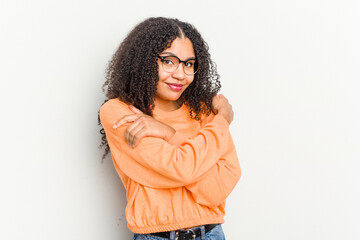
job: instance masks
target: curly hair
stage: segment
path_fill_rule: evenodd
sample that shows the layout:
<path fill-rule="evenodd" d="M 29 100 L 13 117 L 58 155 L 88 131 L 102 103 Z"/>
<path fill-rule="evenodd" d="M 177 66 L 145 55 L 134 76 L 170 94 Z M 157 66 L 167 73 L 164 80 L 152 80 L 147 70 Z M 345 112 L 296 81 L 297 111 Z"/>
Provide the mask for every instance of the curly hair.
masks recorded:
<path fill-rule="evenodd" d="M 212 100 L 221 87 L 215 63 L 211 59 L 208 46 L 198 31 L 190 24 L 175 19 L 160 17 L 155 18 L 150 18 L 137 25 L 127 36 L 120 45 L 109 64 L 106 73 L 106 80 L 102 88 L 106 95 L 107 99 L 117 98 L 122 101 L 132 105 L 139 109 L 144 113 L 152 116 L 152 111 L 154 108 L 154 100 L 156 96 L 157 84 L 159 79 L 157 58 L 160 53 L 171 46 L 172 42 L 177 38 L 187 38 L 192 42 L 198 68 L 193 81 L 182 94 L 179 101 L 190 108 L 190 116 L 198 121 L 202 114 L 210 115 L 212 108 Z M 103 127 L 100 131 L 102 138 L 102 142 L 100 146 L 105 146 L 103 160 L 110 151 Z M 99 116 L 97 122 L 101 125 Z"/>

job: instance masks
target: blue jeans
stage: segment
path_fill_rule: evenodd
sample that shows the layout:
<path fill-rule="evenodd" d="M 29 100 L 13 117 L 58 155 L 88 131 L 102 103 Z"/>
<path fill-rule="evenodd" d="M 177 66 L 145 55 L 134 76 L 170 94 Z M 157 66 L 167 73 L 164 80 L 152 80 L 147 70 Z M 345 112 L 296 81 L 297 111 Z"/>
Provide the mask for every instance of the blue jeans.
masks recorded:
<path fill-rule="evenodd" d="M 220 224 L 217 225 L 217 226 L 210 231 L 205 234 L 205 231 L 204 226 L 198 227 L 201 228 L 201 233 L 202 233 L 200 237 L 196 238 L 196 240 L 225 240 L 225 238 L 224 233 Z M 134 234 L 134 236 L 133 240 L 164 240 L 166 239 L 161 237 L 150 235 L 152 234 Z M 171 235 L 170 240 L 174 240 L 175 234 L 174 235 L 175 232 L 173 230 L 173 234 L 169 234 Z"/>

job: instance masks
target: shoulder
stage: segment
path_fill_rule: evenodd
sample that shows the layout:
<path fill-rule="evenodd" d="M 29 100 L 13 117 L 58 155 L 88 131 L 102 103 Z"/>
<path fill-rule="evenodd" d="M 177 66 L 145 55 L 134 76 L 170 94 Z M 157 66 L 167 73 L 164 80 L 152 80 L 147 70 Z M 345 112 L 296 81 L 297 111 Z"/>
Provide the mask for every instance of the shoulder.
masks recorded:
<path fill-rule="evenodd" d="M 123 102 L 116 98 L 109 100 L 102 105 L 100 109 L 100 112 L 104 112 L 115 109 L 120 109 L 129 110 L 128 107 L 129 105 Z"/>
<path fill-rule="evenodd" d="M 129 105 L 123 102 L 118 99 L 110 99 L 101 106 L 100 111 L 100 118 L 101 116 L 114 115 L 119 115 L 131 113 L 131 110 L 129 109 Z"/>
<path fill-rule="evenodd" d="M 105 129 L 107 125 L 111 125 L 111 126 L 122 117 L 129 114 L 132 114 L 132 112 L 129 108 L 127 104 L 123 102 L 118 99 L 110 99 L 105 103 L 101 106 L 99 114 L 100 116 L 100 120 Z"/>

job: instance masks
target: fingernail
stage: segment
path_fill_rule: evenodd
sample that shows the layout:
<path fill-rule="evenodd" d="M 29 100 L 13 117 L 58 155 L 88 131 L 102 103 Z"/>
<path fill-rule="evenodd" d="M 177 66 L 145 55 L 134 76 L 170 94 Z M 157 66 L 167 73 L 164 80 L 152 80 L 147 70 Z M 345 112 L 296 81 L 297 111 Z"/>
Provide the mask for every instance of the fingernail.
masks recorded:
<path fill-rule="evenodd" d="M 116 128 L 116 124 L 115 125 L 114 123 L 113 128 Z"/>

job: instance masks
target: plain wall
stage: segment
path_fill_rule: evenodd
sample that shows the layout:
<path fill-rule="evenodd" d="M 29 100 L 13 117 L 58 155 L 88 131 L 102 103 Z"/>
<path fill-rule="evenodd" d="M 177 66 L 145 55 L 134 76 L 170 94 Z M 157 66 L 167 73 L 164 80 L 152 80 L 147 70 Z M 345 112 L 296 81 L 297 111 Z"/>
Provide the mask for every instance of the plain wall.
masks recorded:
<path fill-rule="evenodd" d="M 21 1 L 9 1 L 0 2 L 1 135 L 0 202 L 0 239 L 67 239 L 108 240 L 131 239 L 132 235 L 127 228 L 124 213 L 126 202 L 124 188 L 113 167 L 110 157 L 101 163 L 102 150 L 98 148 L 100 141 L 97 112 L 105 97 L 101 90 L 105 77 L 105 68 L 113 53 L 126 35 L 137 23 L 151 16 L 175 17 L 194 24 L 208 43 L 213 59 L 217 64 L 223 87 L 221 91 L 232 103 L 236 115 L 231 127 L 243 173 L 241 180 L 227 201 L 224 229 L 228 240 L 270 239 L 279 240 L 295 239 L 360 239 L 359 218 L 360 116 L 360 46 L 360 2 L 353 0 L 296 0 L 212 1 L 118 1 L 114 0 L 92 1 L 51 1 L 47 0 Z"/>

